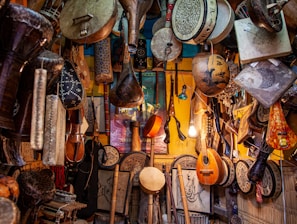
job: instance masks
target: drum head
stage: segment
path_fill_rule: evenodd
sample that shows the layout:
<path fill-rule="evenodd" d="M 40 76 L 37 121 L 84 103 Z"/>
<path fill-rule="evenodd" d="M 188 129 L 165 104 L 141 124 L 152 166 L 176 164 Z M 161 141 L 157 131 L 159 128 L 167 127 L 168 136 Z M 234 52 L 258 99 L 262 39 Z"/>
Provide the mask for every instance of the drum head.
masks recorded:
<path fill-rule="evenodd" d="M 176 0 L 172 15 L 172 28 L 174 33 L 176 37 L 177 38 L 182 41 L 186 41 L 190 40 L 201 31 L 201 29 L 205 22 L 205 18 L 207 13 L 206 8 L 206 1 L 200 0 L 194 0 L 190 1 L 186 0 Z"/>
<path fill-rule="evenodd" d="M 94 43 L 99 41 L 107 37 L 110 33 L 115 23 L 117 11 L 117 8 L 115 0 L 99 0 L 97 1 L 94 0 L 85 2 L 81 1 L 67 1 L 61 12 L 60 17 L 60 26 L 62 34 L 69 39 L 79 43 Z M 104 5 L 104 7 L 101 6 Z"/>
<path fill-rule="evenodd" d="M 181 54 L 182 50 L 182 43 L 175 38 L 171 28 L 162 28 L 155 33 L 151 41 L 151 46 L 152 54 L 160 61 L 172 61 L 174 60 Z"/>

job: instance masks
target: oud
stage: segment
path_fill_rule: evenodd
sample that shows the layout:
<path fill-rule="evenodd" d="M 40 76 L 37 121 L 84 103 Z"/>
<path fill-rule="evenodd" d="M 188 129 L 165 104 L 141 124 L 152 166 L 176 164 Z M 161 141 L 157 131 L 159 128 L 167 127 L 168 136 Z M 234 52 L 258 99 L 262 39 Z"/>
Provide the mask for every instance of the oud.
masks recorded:
<path fill-rule="evenodd" d="M 223 177 L 224 177 L 224 173 L 222 160 L 220 156 L 216 150 L 211 147 L 212 137 L 211 129 L 211 125 L 213 117 L 213 114 L 208 111 L 206 111 L 207 117 L 207 132 L 206 147 L 203 147 L 197 159 L 196 170 L 197 176 L 201 184 L 209 185 L 213 185 L 221 182 Z"/>

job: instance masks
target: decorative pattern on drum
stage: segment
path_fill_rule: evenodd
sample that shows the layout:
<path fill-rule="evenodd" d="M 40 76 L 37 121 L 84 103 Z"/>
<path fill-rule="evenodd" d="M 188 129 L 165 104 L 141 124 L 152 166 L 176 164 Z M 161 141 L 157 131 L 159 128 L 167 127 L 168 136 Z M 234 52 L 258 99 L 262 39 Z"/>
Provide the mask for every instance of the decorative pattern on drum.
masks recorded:
<path fill-rule="evenodd" d="M 263 177 L 262 182 L 262 187 L 261 192 L 263 197 L 267 198 L 271 198 L 275 199 L 279 196 L 282 191 L 282 181 L 280 169 L 278 165 L 273 161 L 268 159 L 267 164 Z"/>
<path fill-rule="evenodd" d="M 175 34 L 176 38 L 184 42 L 191 44 L 196 44 L 201 43 L 206 40 L 213 30 L 216 22 L 217 12 L 217 0 L 177 0 L 174 7 L 172 17 L 172 25 L 173 33 Z"/>
<path fill-rule="evenodd" d="M 45 114 L 44 137 L 44 141 L 43 150 L 42 161 L 44 165 L 55 166 L 59 166 L 57 165 L 63 166 L 65 161 L 65 144 L 66 122 L 66 111 L 61 102 L 58 95 L 52 94 L 46 96 L 46 109 Z"/>
<path fill-rule="evenodd" d="M 193 59 L 192 64 L 192 71 L 197 88 L 203 93 L 207 96 L 214 96 L 222 92 L 229 82 L 230 76 L 228 65 L 223 57 L 217 54 L 213 54 L 206 52 L 202 53 L 198 53 Z"/>
<path fill-rule="evenodd" d="M 84 88 L 73 66 L 70 61 L 66 60 L 65 59 L 64 65 L 61 76 L 60 83 L 59 92 L 59 96 L 66 110 L 67 109 L 76 109 L 80 107 L 82 103 L 84 92 Z"/>
<path fill-rule="evenodd" d="M 113 169 L 117 163 L 118 163 L 120 159 L 120 155 L 118 149 L 115 147 L 111 145 L 105 145 L 103 147 L 105 151 L 107 159 L 103 162 L 101 162 L 101 159 L 103 155 L 103 150 L 99 150 L 98 154 L 99 166 L 99 167 L 107 169 Z"/>
<path fill-rule="evenodd" d="M 236 178 L 238 185 L 239 189 L 244 193 L 247 194 L 253 191 L 254 187 L 249 180 L 247 175 L 249 168 L 252 164 L 252 161 L 250 160 L 239 160 L 236 164 Z"/>
<path fill-rule="evenodd" d="M 108 37 L 94 44 L 94 56 L 95 82 L 98 86 L 101 83 L 109 83 L 113 81 L 112 67 L 111 60 L 110 42 L 110 38 Z"/>

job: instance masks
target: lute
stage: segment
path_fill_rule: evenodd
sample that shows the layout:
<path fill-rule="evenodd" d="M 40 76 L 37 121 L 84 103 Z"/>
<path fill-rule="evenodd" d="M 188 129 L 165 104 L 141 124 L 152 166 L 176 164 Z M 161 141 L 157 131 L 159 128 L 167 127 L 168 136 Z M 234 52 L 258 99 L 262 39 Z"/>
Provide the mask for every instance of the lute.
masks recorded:
<path fill-rule="evenodd" d="M 208 111 L 206 111 L 207 117 L 207 132 L 206 147 L 201 149 L 201 151 L 197 159 L 196 170 L 197 176 L 201 184 L 209 185 L 213 185 L 221 182 L 224 175 L 223 170 L 224 172 L 222 160 L 220 156 L 216 150 L 211 147 L 212 137 L 211 129 L 212 125 L 213 114 Z"/>

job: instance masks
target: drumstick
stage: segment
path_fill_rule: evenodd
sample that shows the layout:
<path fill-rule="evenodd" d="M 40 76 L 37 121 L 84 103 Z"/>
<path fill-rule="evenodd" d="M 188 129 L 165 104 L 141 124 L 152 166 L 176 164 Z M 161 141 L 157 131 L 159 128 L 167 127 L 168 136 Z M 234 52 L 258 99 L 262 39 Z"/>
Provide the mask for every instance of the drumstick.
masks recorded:
<path fill-rule="evenodd" d="M 118 182 L 119 168 L 119 164 L 116 164 L 114 173 L 113 186 L 112 199 L 111 203 L 110 218 L 110 224 L 114 224 L 115 215 L 116 205 L 116 197 Z"/>
<path fill-rule="evenodd" d="M 182 173 L 181 165 L 179 163 L 177 166 L 178 172 L 178 176 L 180 185 L 180 189 L 182 200 L 184 210 L 185 220 L 185 224 L 189 224 L 191 223 L 190 220 L 188 208 L 186 194 L 184 184 Z"/>

